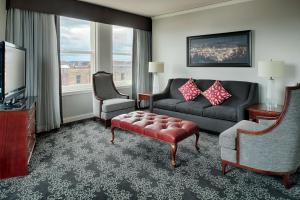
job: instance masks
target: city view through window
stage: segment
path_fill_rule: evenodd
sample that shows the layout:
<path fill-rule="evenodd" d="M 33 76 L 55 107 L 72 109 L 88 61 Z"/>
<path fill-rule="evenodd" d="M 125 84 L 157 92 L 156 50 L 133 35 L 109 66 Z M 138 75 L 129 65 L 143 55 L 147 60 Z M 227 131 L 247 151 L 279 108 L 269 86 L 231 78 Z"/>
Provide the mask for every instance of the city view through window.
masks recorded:
<path fill-rule="evenodd" d="M 69 90 L 75 90 L 81 87 L 87 86 L 91 86 L 91 76 L 94 70 L 95 50 L 94 46 L 95 38 L 93 27 L 95 23 L 83 20 L 65 17 L 60 17 L 60 43 L 61 77 L 63 89 L 63 92 Z M 113 72 L 115 85 L 118 87 L 130 86 L 132 83 L 132 56 L 133 34 L 133 29 L 119 26 L 112 26 L 112 43 L 113 47 L 112 50 Z"/>
<path fill-rule="evenodd" d="M 94 61 L 94 51 L 93 42 L 94 38 L 91 29 L 94 24 L 88 21 L 65 17 L 60 17 L 60 44 L 61 52 L 60 50 L 61 68 L 61 77 L 63 89 L 64 90 L 76 87 L 83 86 L 91 85 L 91 80 L 92 68 Z"/>
<path fill-rule="evenodd" d="M 133 29 L 119 26 L 113 26 L 113 72 L 115 85 L 118 87 L 130 86 L 132 83 L 132 57 L 133 35 Z"/>

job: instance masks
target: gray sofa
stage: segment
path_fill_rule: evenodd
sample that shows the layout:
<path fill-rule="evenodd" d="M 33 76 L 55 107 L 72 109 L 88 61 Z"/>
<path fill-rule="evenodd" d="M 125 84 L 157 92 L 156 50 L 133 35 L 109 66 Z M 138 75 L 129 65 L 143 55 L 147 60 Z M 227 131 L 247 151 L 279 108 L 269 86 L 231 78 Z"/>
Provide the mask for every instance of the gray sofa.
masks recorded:
<path fill-rule="evenodd" d="M 161 93 L 153 95 L 150 100 L 150 111 L 159 114 L 163 114 L 180 118 L 193 121 L 199 125 L 200 129 L 208 131 L 220 133 L 236 124 L 238 122 L 247 118 L 248 116 L 246 110 L 248 106 L 258 103 L 258 84 L 256 83 L 237 81 L 219 81 L 223 86 L 232 96 L 220 105 L 216 106 L 212 106 L 208 100 L 203 95 L 199 95 L 195 100 L 188 102 L 185 101 L 182 95 L 179 91 L 178 88 L 188 81 L 188 79 L 178 78 L 180 79 L 170 79 L 165 90 Z M 194 80 L 200 90 L 204 91 L 210 87 L 216 80 L 202 80 Z"/>

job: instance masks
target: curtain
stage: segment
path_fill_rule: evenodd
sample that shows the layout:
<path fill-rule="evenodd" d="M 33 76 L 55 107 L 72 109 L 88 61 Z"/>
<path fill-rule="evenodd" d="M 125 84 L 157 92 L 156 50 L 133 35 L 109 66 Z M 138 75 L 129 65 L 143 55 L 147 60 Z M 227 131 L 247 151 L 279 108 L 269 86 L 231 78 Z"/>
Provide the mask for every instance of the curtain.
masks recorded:
<path fill-rule="evenodd" d="M 53 15 L 39 13 L 16 9 L 9 9 L 7 15 L 6 39 L 7 41 L 26 48 L 26 96 L 37 96 L 37 111 L 36 115 L 37 125 L 37 132 L 48 131 L 60 127 L 60 123 L 61 119 L 60 114 L 59 89 L 59 64 L 58 60 L 57 37 L 55 25 L 55 16 Z"/>
<path fill-rule="evenodd" d="M 149 63 L 152 59 L 151 54 L 151 32 L 135 29 L 134 28 L 133 37 L 133 53 L 132 60 L 133 58 L 132 77 L 132 96 L 134 99 L 138 99 L 137 98 L 138 93 L 149 92 L 153 91 L 152 90 L 152 77 L 151 73 L 148 72 L 149 67 Z M 143 103 L 142 106 L 148 106 Z"/>

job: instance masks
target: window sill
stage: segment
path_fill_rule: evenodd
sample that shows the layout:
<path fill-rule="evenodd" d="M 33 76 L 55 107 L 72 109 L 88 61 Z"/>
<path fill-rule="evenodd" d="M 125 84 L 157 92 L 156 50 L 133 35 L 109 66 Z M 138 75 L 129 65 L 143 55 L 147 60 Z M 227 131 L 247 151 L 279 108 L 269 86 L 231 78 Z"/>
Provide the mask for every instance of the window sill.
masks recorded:
<path fill-rule="evenodd" d="M 92 93 L 93 91 L 91 87 L 86 87 L 84 88 L 68 89 L 64 89 L 62 93 L 62 96 L 67 96 L 76 95 L 83 94 Z"/>
<path fill-rule="evenodd" d="M 116 86 L 117 89 L 131 89 L 132 87 L 132 85 L 128 85 L 124 86 Z"/>

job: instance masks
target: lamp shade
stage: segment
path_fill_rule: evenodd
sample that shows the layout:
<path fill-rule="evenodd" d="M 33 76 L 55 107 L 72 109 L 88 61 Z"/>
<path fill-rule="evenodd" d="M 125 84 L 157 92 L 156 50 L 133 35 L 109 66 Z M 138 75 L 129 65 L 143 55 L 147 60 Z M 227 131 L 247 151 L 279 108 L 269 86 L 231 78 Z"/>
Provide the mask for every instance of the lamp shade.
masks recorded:
<path fill-rule="evenodd" d="M 164 71 L 164 63 L 162 62 L 149 62 L 149 72 L 152 73 L 163 73 Z"/>
<path fill-rule="evenodd" d="M 282 61 L 275 61 L 272 60 L 268 61 L 259 61 L 258 64 L 258 76 L 271 78 L 272 77 L 279 77 L 283 76 L 284 72 L 284 65 Z"/>

